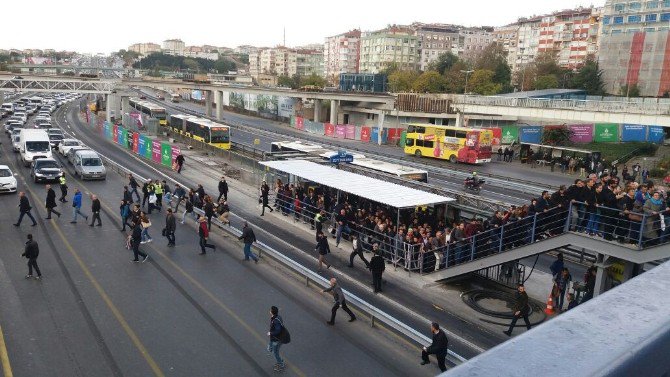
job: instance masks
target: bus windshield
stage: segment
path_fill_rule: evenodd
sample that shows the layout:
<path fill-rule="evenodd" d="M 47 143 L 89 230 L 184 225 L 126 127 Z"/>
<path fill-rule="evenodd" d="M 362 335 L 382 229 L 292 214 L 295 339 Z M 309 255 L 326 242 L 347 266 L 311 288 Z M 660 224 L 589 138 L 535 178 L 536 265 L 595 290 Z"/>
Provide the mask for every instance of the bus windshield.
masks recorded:
<path fill-rule="evenodd" d="M 228 143 L 230 140 L 229 128 L 220 127 L 214 127 L 210 129 L 211 135 L 211 143 Z"/>

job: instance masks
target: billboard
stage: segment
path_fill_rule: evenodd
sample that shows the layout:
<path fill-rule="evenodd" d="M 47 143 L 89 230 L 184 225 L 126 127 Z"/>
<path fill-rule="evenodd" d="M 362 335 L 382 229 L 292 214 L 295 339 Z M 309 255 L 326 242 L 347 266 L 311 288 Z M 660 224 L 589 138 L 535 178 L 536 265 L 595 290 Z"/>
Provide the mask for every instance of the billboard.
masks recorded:
<path fill-rule="evenodd" d="M 361 141 L 365 142 L 369 142 L 371 137 L 371 128 L 369 127 L 364 127 L 366 126 L 362 127 L 361 128 Z"/>
<path fill-rule="evenodd" d="M 151 160 L 156 163 L 161 163 L 161 142 L 158 140 L 152 140 L 151 145 Z"/>
<path fill-rule="evenodd" d="M 328 136 L 334 136 L 335 132 L 335 127 L 334 125 L 329 123 L 325 123 L 325 135 Z"/>
<path fill-rule="evenodd" d="M 649 126 L 648 142 L 656 143 L 660 143 L 664 141 L 665 137 L 664 132 L 664 130 L 662 126 Z"/>
<path fill-rule="evenodd" d="M 171 167 L 172 165 L 172 150 L 171 145 L 167 142 L 161 142 L 161 164 L 164 166 Z"/>
<path fill-rule="evenodd" d="M 518 129 L 519 135 L 519 141 L 523 143 L 541 144 L 542 136 L 542 127 L 538 126 L 523 126 Z"/>
<path fill-rule="evenodd" d="M 628 142 L 635 141 L 642 142 L 646 141 L 647 127 L 643 125 L 629 124 L 623 124 L 622 129 L 621 138 L 623 142 Z"/>
<path fill-rule="evenodd" d="M 138 146 L 138 154 L 143 157 L 147 157 L 147 150 L 150 150 L 149 144 L 151 142 L 149 138 L 144 135 L 140 135 L 138 134 L 139 139 Z"/>
<path fill-rule="evenodd" d="M 596 123 L 594 127 L 594 136 L 593 140 L 596 142 L 619 142 L 618 124 L 610 123 Z"/>
<path fill-rule="evenodd" d="M 338 138 L 345 138 L 346 132 L 346 125 L 336 125 L 335 128 L 335 136 Z"/>
<path fill-rule="evenodd" d="M 133 140 L 132 143 L 132 148 L 134 153 L 139 154 L 139 146 L 140 134 L 136 132 L 133 132 L 132 135 Z"/>
<path fill-rule="evenodd" d="M 296 128 L 299 130 L 304 130 L 304 118 L 300 117 L 296 117 L 296 122 L 295 120 L 296 126 Z"/>
<path fill-rule="evenodd" d="M 356 135 L 356 126 L 354 125 L 346 125 L 345 136 L 346 139 L 355 139 Z"/>
<path fill-rule="evenodd" d="M 502 144 L 511 144 L 517 141 L 519 135 L 519 131 L 518 127 L 514 126 L 503 126 L 502 128 L 501 141 Z"/>
<path fill-rule="evenodd" d="M 589 143 L 593 141 L 593 124 L 578 124 L 576 125 L 570 125 L 569 127 L 571 134 L 570 141 L 577 143 Z"/>
<path fill-rule="evenodd" d="M 175 145 L 173 145 L 171 150 L 172 154 L 171 159 L 173 163 L 176 161 L 177 156 L 181 154 L 181 151 L 179 146 Z"/>
<path fill-rule="evenodd" d="M 115 143 L 118 142 L 118 127 L 117 125 L 113 125 L 112 128 L 112 134 L 111 138 Z"/>
<path fill-rule="evenodd" d="M 297 101 L 297 99 L 289 97 L 278 97 L 278 115 L 282 117 L 286 117 L 286 118 L 294 116 L 294 107 Z"/>

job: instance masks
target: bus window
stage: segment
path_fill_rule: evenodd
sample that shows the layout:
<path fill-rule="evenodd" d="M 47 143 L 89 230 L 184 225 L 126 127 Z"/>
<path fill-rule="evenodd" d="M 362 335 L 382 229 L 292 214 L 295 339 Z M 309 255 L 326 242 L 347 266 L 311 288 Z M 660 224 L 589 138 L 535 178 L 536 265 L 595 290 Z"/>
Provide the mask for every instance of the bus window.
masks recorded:
<path fill-rule="evenodd" d="M 416 142 L 416 147 L 423 147 L 424 145 L 424 140 L 417 139 Z"/>
<path fill-rule="evenodd" d="M 423 146 L 427 148 L 434 148 L 434 142 L 432 141 L 428 141 L 424 140 Z"/>
<path fill-rule="evenodd" d="M 405 146 L 411 147 L 414 146 L 414 139 L 410 138 L 406 138 L 405 141 Z"/>
<path fill-rule="evenodd" d="M 421 134 L 425 134 L 426 132 L 426 128 L 421 126 L 417 126 L 415 132 Z"/>
<path fill-rule="evenodd" d="M 416 132 L 415 129 L 416 127 L 413 125 L 409 125 L 407 129 L 407 133 L 412 133 Z"/>
<path fill-rule="evenodd" d="M 456 137 L 456 131 L 454 130 L 448 129 L 446 130 L 445 131 L 445 136 L 448 137 Z"/>
<path fill-rule="evenodd" d="M 456 131 L 456 135 L 455 137 L 459 138 L 463 138 L 463 139 L 467 137 L 467 132 L 465 131 Z"/>

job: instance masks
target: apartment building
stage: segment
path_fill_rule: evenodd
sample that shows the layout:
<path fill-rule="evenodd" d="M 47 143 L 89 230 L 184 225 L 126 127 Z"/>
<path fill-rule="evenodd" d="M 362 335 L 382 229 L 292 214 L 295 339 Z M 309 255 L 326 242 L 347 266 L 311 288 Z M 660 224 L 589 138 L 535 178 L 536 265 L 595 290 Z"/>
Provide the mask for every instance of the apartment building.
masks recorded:
<path fill-rule="evenodd" d="M 414 29 L 419 41 L 419 68 L 423 71 L 427 70 L 429 65 L 436 60 L 440 54 L 452 51 L 453 44 L 459 40 L 459 27 L 454 25 L 413 23 L 412 28 Z"/>
<path fill-rule="evenodd" d="M 458 40 L 452 44 L 452 53 L 460 57 L 471 58 L 476 56 L 483 51 L 486 47 L 492 43 L 494 39 L 493 34 L 493 28 L 485 27 L 479 28 L 460 28 L 458 31 Z"/>
<path fill-rule="evenodd" d="M 394 26 L 381 30 L 362 33 L 361 38 L 360 66 L 359 73 L 378 73 L 392 64 L 396 64 L 399 69 L 414 70 L 419 70 L 419 39 L 411 27 L 397 26 Z"/>
<path fill-rule="evenodd" d="M 323 46 L 320 44 L 321 48 L 305 49 L 296 49 L 296 62 L 295 73 L 301 76 L 309 76 L 313 74 L 323 77 L 324 75 L 324 59 Z"/>
<path fill-rule="evenodd" d="M 338 82 L 340 73 L 359 73 L 360 47 L 361 31 L 356 29 L 335 36 L 327 37 L 323 46 L 323 61 L 325 77 L 332 83 Z"/>
<path fill-rule="evenodd" d="M 171 55 L 180 56 L 184 55 L 185 48 L 185 44 L 182 40 L 178 39 L 169 39 L 162 42 L 163 43 L 162 49 L 165 54 Z"/>
<path fill-rule="evenodd" d="M 495 42 L 502 47 L 507 54 L 506 58 L 509 66 L 513 68 L 516 64 L 518 43 L 518 34 L 519 28 L 518 24 L 513 24 L 495 28 L 492 34 Z"/>
<path fill-rule="evenodd" d="M 128 46 L 128 51 L 132 51 L 142 56 L 146 56 L 155 53 L 161 52 L 161 45 L 154 43 L 136 43 Z"/>

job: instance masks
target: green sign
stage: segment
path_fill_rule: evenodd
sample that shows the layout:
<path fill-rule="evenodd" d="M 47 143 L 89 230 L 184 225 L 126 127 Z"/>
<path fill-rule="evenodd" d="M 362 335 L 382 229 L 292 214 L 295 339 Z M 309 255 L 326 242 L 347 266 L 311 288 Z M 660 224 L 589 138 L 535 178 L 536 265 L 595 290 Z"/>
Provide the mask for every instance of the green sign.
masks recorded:
<path fill-rule="evenodd" d="M 295 127 L 296 125 L 296 120 L 295 116 L 292 116 L 290 120 L 290 123 L 292 127 Z"/>
<path fill-rule="evenodd" d="M 619 129 L 618 124 L 608 123 L 596 123 L 594 131 L 594 142 L 619 142 Z"/>
<path fill-rule="evenodd" d="M 399 145 L 402 149 L 403 148 L 405 147 L 407 131 L 402 131 L 400 138 L 400 142 Z"/>
<path fill-rule="evenodd" d="M 161 142 L 161 164 L 165 166 L 170 167 L 172 166 L 172 149 L 170 144 L 166 142 Z"/>
<path fill-rule="evenodd" d="M 518 127 L 516 126 L 502 126 L 501 144 L 511 144 L 517 141 L 518 139 Z"/>
<path fill-rule="evenodd" d="M 145 152 L 143 157 L 144 157 L 149 160 L 152 160 L 152 147 L 153 147 L 152 143 L 152 139 L 147 136 L 143 135 L 141 135 L 141 139 L 142 137 L 145 141 L 146 148 L 144 152 Z"/>
<path fill-rule="evenodd" d="M 121 145 L 125 148 L 127 149 L 128 147 L 128 130 L 124 129 L 120 129 L 121 133 L 122 131 L 121 141 Z"/>

